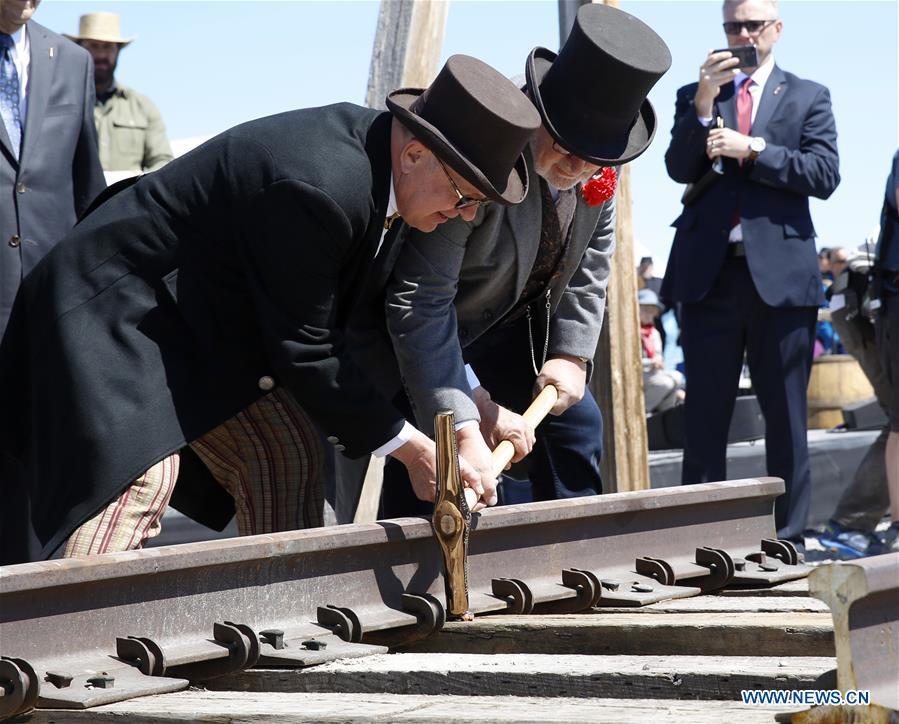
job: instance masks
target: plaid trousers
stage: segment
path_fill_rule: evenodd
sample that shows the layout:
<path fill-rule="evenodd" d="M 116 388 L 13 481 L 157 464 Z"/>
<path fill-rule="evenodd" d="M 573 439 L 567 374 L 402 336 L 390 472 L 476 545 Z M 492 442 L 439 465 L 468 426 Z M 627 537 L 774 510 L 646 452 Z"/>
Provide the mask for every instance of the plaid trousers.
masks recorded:
<path fill-rule="evenodd" d="M 323 526 L 323 456 L 318 435 L 309 418 L 288 391 L 279 387 L 190 445 L 216 479 L 234 497 L 238 530 L 242 536 Z M 178 476 L 179 456 L 175 453 L 154 465 L 135 481 L 116 499 L 75 531 L 64 547 L 64 557 L 75 557 L 140 548 L 161 531 L 160 521 L 169 501 Z"/>

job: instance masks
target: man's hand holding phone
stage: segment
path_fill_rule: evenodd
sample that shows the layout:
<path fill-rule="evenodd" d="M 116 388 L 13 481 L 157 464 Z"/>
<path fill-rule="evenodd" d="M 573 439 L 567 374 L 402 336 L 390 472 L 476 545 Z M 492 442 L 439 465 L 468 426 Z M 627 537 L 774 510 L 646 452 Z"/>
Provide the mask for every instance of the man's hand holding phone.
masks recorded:
<path fill-rule="evenodd" d="M 694 102 L 697 116 L 703 118 L 710 118 L 713 114 L 713 104 L 720 92 L 721 86 L 728 82 L 732 82 L 738 73 L 739 60 L 726 51 L 711 51 L 700 68 L 699 80 Z"/>

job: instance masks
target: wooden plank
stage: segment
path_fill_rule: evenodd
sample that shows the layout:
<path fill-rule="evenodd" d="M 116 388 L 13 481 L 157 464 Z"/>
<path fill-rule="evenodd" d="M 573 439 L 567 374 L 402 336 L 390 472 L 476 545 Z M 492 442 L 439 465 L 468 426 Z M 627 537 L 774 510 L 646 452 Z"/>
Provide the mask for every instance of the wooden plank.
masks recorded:
<path fill-rule="evenodd" d="M 439 633 L 404 650 L 482 654 L 543 653 L 551 654 L 654 655 L 727 655 L 748 651 L 769 656 L 834 656 L 832 618 L 826 613 L 747 613 L 737 615 L 722 613 L 671 613 L 661 616 L 638 613 L 520 616 L 488 616 L 469 622 L 449 622 Z"/>
<path fill-rule="evenodd" d="M 424 696 L 376 694 L 212 692 L 196 690 L 167 695 L 145 697 L 84 711 L 37 711 L 29 720 L 30 724 L 49 724 L 58 722 L 111 721 L 133 724 L 160 724 L 164 722 L 202 721 L 213 724 L 266 722 L 272 724 L 293 724 L 297 722 L 352 722 L 387 721 L 427 723 L 438 721 L 469 722 L 536 722 L 557 721 L 638 724 L 663 720 L 680 724 L 770 724 L 776 714 L 790 708 L 765 706 L 751 707 L 735 702 L 706 701 L 591 699 L 494 696 L 467 697 L 446 695 Z"/>
<path fill-rule="evenodd" d="M 208 681 L 207 689 L 241 691 L 384 693 L 418 695 L 498 693 L 514 696 L 646 699 L 738 700 L 743 689 L 803 689 L 813 687 L 817 677 L 835 668 L 836 660 L 830 657 L 671 657 L 548 655 L 466 655 L 432 654 L 390 654 L 336 662 L 300 670 L 249 670 Z"/>
<path fill-rule="evenodd" d="M 818 612 L 829 613 L 829 608 L 824 602 L 810 597 L 796 596 L 747 596 L 739 597 L 700 596 L 692 598 L 667 600 L 639 608 L 640 613 L 658 614 L 677 613 L 771 612 Z M 603 608 L 598 611 L 604 614 L 613 613 L 635 613 L 634 608 Z"/>

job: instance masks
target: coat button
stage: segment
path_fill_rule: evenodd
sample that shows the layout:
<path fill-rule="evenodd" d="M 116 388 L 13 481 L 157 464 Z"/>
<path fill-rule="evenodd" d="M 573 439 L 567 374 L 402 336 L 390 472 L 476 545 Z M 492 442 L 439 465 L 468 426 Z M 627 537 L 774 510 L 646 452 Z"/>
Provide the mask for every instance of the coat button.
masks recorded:
<path fill-rule="evenodd" d="M 266 391 L 270 391 L 275 387 L 275 383 L 274 379 L 270 376 L 262 376 L 258 381 L 258 386 L 261 390 Z"/>
<path fill-rule="evenodd" d="M 20 246 L 20 235 L 14 235 L 10 237 L 8 242 L 9 246 L 15 248 Z"/>
<path fill-rule="evenodd" d="M 335 444 L 339 443 L 339 438 L 338 438 L 334 436 L 328 436 L 326 439 L 328 443 Z"/>
<path fill-rule="evenodd" d="M 25 193 L 26 189 L 26 185 L 22 182 L 20 182 L 16 184 L 16 189 L 17 193 L 21 194 Z"/>
<path fill-rule="evenodd" d="M 334 447 L 336 451 L 341 452 L 345 451 L 345 446 L 341 444 L 336 444 Z"/>

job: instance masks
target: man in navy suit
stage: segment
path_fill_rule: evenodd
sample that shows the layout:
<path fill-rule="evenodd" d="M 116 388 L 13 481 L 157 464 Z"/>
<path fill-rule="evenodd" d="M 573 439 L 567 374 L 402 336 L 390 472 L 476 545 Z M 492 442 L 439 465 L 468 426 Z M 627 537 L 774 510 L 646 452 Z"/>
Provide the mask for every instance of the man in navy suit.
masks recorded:
<path fill-rule="evenodd" d="M 93 68 L 89 53 L 30 19 L 40 0 L 4 0 L 0 5 L 0 144 L 0 337 L 3 333 L 21 279 L 74 225 L 78 217 L 105 185 L 98 153 L 93 117 L 94 97 Z"/>
<path fill-rule="evenodd" d="M 817 308 L 823 301 L 808 197 L 829 198 L 839 183 L 836 129 L 827 87 L 785 72 L 775 65 L 772 50 L 783 29 L 776 0 L 737 0 L 723 3 L 724 27 L 728 47 L 756 45 L 759 63 L 739 69 L 740 61 L 729 52 L 711 52 L 701 66 L 699 81 L 679 89 L 671 143 L 665 157 L 670 178 L 695 185 L 674 225 L 677 229 L 662 289 L 663 298 L 683 304 L 682 334 L 687 376 L 683 484 L 726 479 L 727 434 L 745 351 L 755 391 L 766 420 L 767 473 L 785 479 L 786 493 L 777 500 L 775 515 L 779 537 L 800 542 L 809 509 L 810 481 L 807 444 L 806 391 L 812 356 Z"/>

